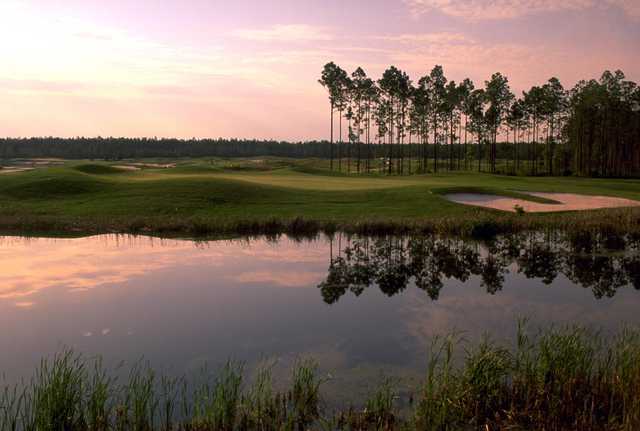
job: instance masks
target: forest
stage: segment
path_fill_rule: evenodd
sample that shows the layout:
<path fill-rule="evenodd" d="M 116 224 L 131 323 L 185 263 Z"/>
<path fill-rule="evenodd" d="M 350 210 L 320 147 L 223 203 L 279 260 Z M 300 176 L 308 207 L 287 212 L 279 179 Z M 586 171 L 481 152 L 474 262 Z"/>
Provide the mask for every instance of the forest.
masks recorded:
<path fill-rule="evenodd" d="M 94 159 L 115 160 L 159 157 L 164 158 L 221 157 L 235 158 L 246 157 L 278 157 L 298 159 L 311 158 L 330 159 L 333 148 L 340 146 L 345 156 L 351 146 L 348 142 L 330 144 L 329 140 L 317 141 L 295 142 L 249 139 L 169 139 L 165 138 L 81 137 L 68 138 L 52 137 L 34 137 L 30 138 L 0 138 L 0 159 L 41 158 L 46 157 L 76 160 Z M 367 148 L 371 158 L 383 158 L 387 152 L 384 145 L 369 141 Z M 510 145 L 501 142 L 497 144 L 499 158 L 510 158 Z M 433 148 L 429 145 L 428 153 L 433 157 Z M 412 143 L 415 152 L 417 145 Z"/>
<path fill-rule="evenodd" d="M 442 66 L 437 65 L 426 75 L 413 82 L 407 74 L 394 66 L 389 67 L 377 81 L 367 76 L 362 68 L 357 68 L 351 75 L 331 61 L 324 66 L 319 83 L 328 90 L 330 109 L 330 125 L 331 159 L 337 159 L 335 169 L 343 170 L 343 157 L 347 159 L 346 170 L 351 171 L 351 159 L 355 158 L 355 168 L 357 172 L 380 168 L 371 164 L 384 147 L 385 161 L 384 168 L 388 173 L 409 174 L 415 169 L 422 173 L 461 169 L 525 175 L 569 175 L 618 177 L 637 176 L 640 171 L 640 89 L 620 71 L 605 71 L 599 80 L 582 80 L 568 91 L 554 76 L 541 86 L 533 86 L 518 97 L 511 90 L 507 76 L 496 72 L 480 88 L 469 79 L 457 83 L 446 78 Z"/>
<path fill-rule="evenodd" d="M 279 141 L 228 139 L 168 139 L 146 138 L 104 137 L 89 138 L 83 137 L 68 138 L 40 137 L 38 138 L 12 138 L 0 139 L 0 159 L 51 157 L 69 159 L 94 159 L 117 160 L 128 158 L 177 157 L 246 157 L 265 156 L 298 158 L 313 157 L 324 158 L 329 156 L 329 143 L 317 142 L 291 143 Z"/>

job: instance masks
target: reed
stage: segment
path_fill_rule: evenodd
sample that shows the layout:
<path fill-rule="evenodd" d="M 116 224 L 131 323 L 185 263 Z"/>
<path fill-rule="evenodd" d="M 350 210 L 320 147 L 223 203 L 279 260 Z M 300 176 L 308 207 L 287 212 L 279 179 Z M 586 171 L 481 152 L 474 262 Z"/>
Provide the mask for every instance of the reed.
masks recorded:
<path fill-rule="evenodd" d="M 40 215 L 0 216 L 0 233 L 25 235 L 80 236 L 110 233 L 156 235 L 167 238 L 176 237 L 183 238 L 206 239 L 235 236 L 254 236 L 261 235 L 274 236 L 286 234 L 293 237 L 312 238 L 320 234 L 333 234 L 337 232 L 361 235 L 417 235 L 432 234 L 452 235 L 480 239 L 492 238 L 498 235 L 538 230 L 560 230 L 577 237 L 640 235 L 640 208 L 630 208 L 553 214 L 505 214 L 487 211 L 449 216 L 427 216 L 418 219 L 369 217 L 354 218 L 350 221 L 325 220 L 321 218 L 300 216 L 288 218 L 267 217 L 263 218 L 243 218 L 227 219 L 187 216 L 176 218 L 169 216 L 158 217 L 94 218 L 55 217 Z"/>
<path fill-rule="evenodd" d="M 321 389 L 325 380 L 312 360 L 299 360 L 293 368 L 288 388 L 276 391 L 270 366 L 259 368 L 251 382 L 246 381 L 244 364 L 230 361 L 214 372 L 204 370 L 195 381 L 158 376 L 147 363 L 135 364 L 123 382 L 111 377 L 99 359 L 90 359 L 69 350 L 43 360 L 29 383 L 5 387 L 0 393 L 0 431 L 50 431 L 171 430 L 200 431 L 341 429 L 356 430 L 531 429 L 630 430 L 640 428 L 640 331 L 627 326 L 613 335 L 579 326 L 550 327 L 542 330 L 531 330 L 524 321 L 519 321 L 516 339 L 503 345 L 487 336 L 477 342 L 466 341 L 460 332 L 435 338 L 430 347 L 423 384 L 402 409 L 394 379 L 385 379 L 369 398 L 356 404 L 363 407 L 329 411 L 324 406 Z"/>

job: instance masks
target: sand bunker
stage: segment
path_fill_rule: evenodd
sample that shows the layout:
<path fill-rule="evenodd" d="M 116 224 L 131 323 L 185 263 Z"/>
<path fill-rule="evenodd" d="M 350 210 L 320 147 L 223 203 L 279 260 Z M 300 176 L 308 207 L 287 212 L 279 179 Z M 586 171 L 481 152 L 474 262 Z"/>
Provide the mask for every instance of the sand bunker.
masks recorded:
<path fill-rule="evenodd" d="M 141 169 L 141 168 L 137 166 L 127 165 L 113 165 L 113 167 L 118 169 L 130 171 L 136 171 Z"/>
<path fill-rule="evenodd" d="M 2 167 L 4 168 L 0 169 L 0 174 L 9 174 L 13 173 L 29 171 L 35 169 L 32 167 Z"/>
<path fill-rule="evenodd" d="M 177 164 L 173 163 L 164 164 L 154 163 L 130 163 L 129 165 L 144 169 L 164 169 L 175 168 Z"/>
<path fill-rule="evenodd" d="M 444 195 L 446 198 L 454 202 L 463 204 L 514 212 L 516 204 L 523 208 L 525 212 L 552 212 L 585 210 L 605 208 L 630 207 L 640 206 L 640 201 L 621 198 L 602 196 L 581 195 L 566 193 L 546 193 L 539 192 L 527 194 L 556 201 L 559 203 L 555 204 L 540 203 L 502 196 L 494 195 L 471 193 L 456 193 Z"/>
<path fill-rule="evenodd" d="M 176 164 L 172 163 L 167 164 L 149 163 L 129 163 L 127 164 L 113 165 L 113 167 L 124 170 L 135 171 L 145 169 L 167 169 L 176 167 Z"/>

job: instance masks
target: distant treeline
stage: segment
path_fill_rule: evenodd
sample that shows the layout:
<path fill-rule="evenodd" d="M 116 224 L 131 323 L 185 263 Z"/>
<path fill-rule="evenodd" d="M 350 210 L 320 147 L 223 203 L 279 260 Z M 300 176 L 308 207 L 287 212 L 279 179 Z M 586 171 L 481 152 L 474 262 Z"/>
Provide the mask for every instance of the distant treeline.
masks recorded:
<path fill-rule="evenodd" d="M 259 157 L 263 156 L 301 158 L 311 157 L 329 159 L 331 155 L 331 146 L 329 141 L 288 142 L 284 141 L 226 139 L 187 139 L 121 138 L 107 137 L 87 138 L 83 137 L 69 138 L 45 137 L 36 137 L 32 138 L 0 138 L 0 159 L 29 158 L 98 159 L 113 160 L 137 158 L 167 157 L 171 158 L 188 157 Z M 370 143 L 371 158 L 385 158 L 387 149 L 383 144 Z M 511 146 L 507 143 L 497 143 L 499 158 L 508 158 L 512 156 Z M 334 144 L 334 148 L 340 145 L 342 154 L 356 153 L 354 145 L 345 142 L 340 144 Z M 407 152 L 417 154 L 421 145 L 414 143 L 407 146 Z M 435 147 L 429 144 L 428 157 L 433 158 L 435 154 Z"/>
<path fill-rule="evenodd" d="M 329 157 L 329 142 L 315 142 L 293 143 L 281 141 L 225 139 L 171 139 L 98 137 L 94 138 L 77 137 L 73 138 L 39 137 L 37 138 L 12 138 L 0 139 L 0 157 L 5 159 L 16 158 L 40 158 L 44 157 L 74 159 L 110 159 L 168 157 L 244 157 L 267 156 L 300 158 L 309 157 Z"/>

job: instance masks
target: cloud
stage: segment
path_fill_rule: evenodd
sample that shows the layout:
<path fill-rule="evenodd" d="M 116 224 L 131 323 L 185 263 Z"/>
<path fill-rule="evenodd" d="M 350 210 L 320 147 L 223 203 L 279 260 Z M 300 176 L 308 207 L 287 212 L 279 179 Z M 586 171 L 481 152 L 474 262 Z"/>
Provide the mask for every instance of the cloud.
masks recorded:
<path fill-rule="evenodd" d="M 459 80 L 468 77 L 475 81 L 477 86 L 482 86 L 485 79 L 489 78 L 493 72 L 500 71 L 509 77 L 513 90 L 517 92 L 526 88 L 527 86 L 565 70 L 567 62 L 574 61 L 563 49 L 547 46 L 530 46 L 513 42 L 503 43 L 489 43 L 472 39 L 453 39 L 449 42 L 444 38 L 425 43 L 420 41 L 420 36 L 413 39 L 408 37 L 399 42 L 403 46 L 388 56 L 388 63 L 399 65 L 416 79 L 429 71 L 433 64 L 442 64 L 449 79 Z"/>
<path fill-rule="evenodd" d="M 227 279 L 240 283 L 247 283 L 271 286 L 288 287 L 305 287 L 318 284 L 325 276 L 326 272 L 300 271 L 291 272 L 288 268 L 277 271 L 270 270 L 266 271 L 252 271 L 227 277 Z"/>
<path fill-rule="evenodd" d="M 0 79 L 0 90 L 5 90 L 15 92 L 51 93 L 62 94 L 75 93 L 86 88 L 86 85 L 82 83 L 74 81 L 60 81 L 62 80 L 53 81 L 30 79 L 25 80 L 15 79 Z"/>
<path fill-rule="evenodd" d="M 466 43 L 471 41 L 468 37 L 461 33 L 440 32 L 438 33 L 424 33 L 410 34 L 388 35 L 375 37 L 375 39 L 392 42 L 411 43 L 436 43 L 440 44 L 445 43 Z"/>
<path fill-rule="evenodd" d="M 636 20 L 640 20 L 640 1 L 636 0 L 606 0 L 606 3 L 622 9 L 623 12 L 630 17 Z"/>
<path fill-rule="evenodd" d="M 233 36 L 243 39 L 255 41 L 271 42 L 269 41 L 282 42 L 319 41 L 328 41 L 334 38 L 324 27 L 320 27 L 303 24 L 291 24 L 289 25 L 275 25 L 265 29 L 239 29 L 232 32 Z"/>
<path fill-rule="evenodd" d="M 73 92 L 91 96 L 131 98 L 139 95 L 135 87 L 150 85 L 164 86 L 189 82 L 201 77 L 217 73 L 221 69 L 229 69 L 235 66 L 224 59 L 220 47 L 204 44 L 196 47 L 187 45 L 177 46 L 152 40 L 139 29 L 123 28 L 96 24 L 65 16 L 47 16 L 26 4 L 21 7 L 8 7 L 0 4 L 0 39 L 11 42 L 0 44 L 0 57 L 4 58 L 0 72 L 0 83 L 5 87 L 17 87 L 21 91 L 49 93 Z"/>
<path fill-rule="evenodd" d="M 219 267 L 229 271 L 230 276 L 226 278 L 245 283 L 268 282 L 288 287 L 315 284 L 321 279 L 324 273 L 305 272 L 291 273 L 290 265 L 315 264 L 324 266 L 327 260 L 327 250 L 322 243 L 298 243 L 289 239 L 283 239 L 277 247 L 263 240 L 247 242 L 237 241 L 218 241 L 207 243 L 200 248 L 194 248 L 194 242 L 177 240 L 158 242 L 151 238 L 121 238 L 117 236 L 104 235 L 79 239 L 30 239 L 25 241 L 0 238 L 0 305 L 4 300 L 11 301 L 17 307 L 27 308 L 33 305 L 33 297 L 42 291 L 63 288 L 70 293 L 79 294 L 104 286 L 125 285 L 135 278 L 176 266 L 176 262 L 180 262 L 180 267 L 193 266 Z M 234 277 L 239 267 L 243 267 L 247 261 L 268 266 L 269 271 L 241 272 Z M 287 263 L 280 269 L 277 263 Z"/>
<path fill-rule="evenodd" d="M 87 31 L 80 31 L 78 32 L 73 34 L 74 36 L 82 39 L 86 39 L 107 41 L 113 40 L 112 36 L 108 34 L 103 34 Z"/>
<path fill-rule="evenodd" d="M 553 0 L 404 0 L 414 17 L 434 11 L 438 11 L 447 15 L 472 21 L 485 20 L 497 20 L 512 19 L 537 14 L 554 12 L 588 10 L 586 9 L 614 7 L 619 8 L 630 17 L 635 19 L 640 18 L 640 3 L 636 0 L 606 0 L 602 1 L 592 0 L 565 0 L 561 1 Z"/>

